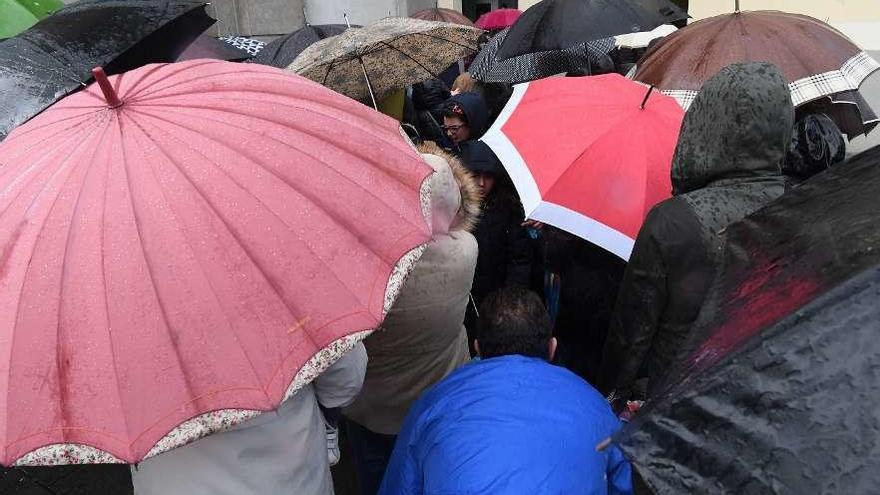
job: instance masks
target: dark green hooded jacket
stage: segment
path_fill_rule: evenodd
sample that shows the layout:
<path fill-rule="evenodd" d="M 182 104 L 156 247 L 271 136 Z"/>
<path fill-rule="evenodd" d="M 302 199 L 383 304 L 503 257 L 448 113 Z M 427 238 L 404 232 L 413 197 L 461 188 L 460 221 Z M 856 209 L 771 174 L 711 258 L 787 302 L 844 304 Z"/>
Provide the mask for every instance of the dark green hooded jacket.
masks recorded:
<path fill-rule="evenodd" d="M 623 280 L 605 345 L 598 386 L 604 393 L 631 391 L 636 379 L 647 377 L 649 393 L 676 360 L 715 274 L 716 260 L 720 251 L 719 233 L 729 224 L 740 220 L 783 194 L 785 184 L 780 168 L 789 145 L 794 114 L 787 84 L 776 67 L 766 63 L 731 64 L 707 81 L 685 116 L 673 160 L 671 177 L 674 197 L 658 204 L 651 210 L 637 237 Z"/>

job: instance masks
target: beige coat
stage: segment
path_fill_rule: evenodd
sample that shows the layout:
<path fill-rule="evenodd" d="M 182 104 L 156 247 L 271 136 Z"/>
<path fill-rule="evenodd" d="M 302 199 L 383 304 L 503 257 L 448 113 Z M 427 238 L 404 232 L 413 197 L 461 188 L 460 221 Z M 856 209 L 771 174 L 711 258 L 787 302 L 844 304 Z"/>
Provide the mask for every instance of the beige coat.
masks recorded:
<path fill-rule="evenodd" d="M 397 434 L 411 405 L 425 389 L 442 379 L 470 358 L 466 334 L 463 324 L 477 258 L 477 243 L 469 231 L 474 225 L 479 213 L 480 197 L 473 179 L 457 160 L 435 146 L 427 147 L 420 147 L 425 159 L 437 171 L 432 178 L 431 203 L 433 238 L 406 281 L 399 297 L 379 330 L 364 341 L 370 358 L 362 391 L 355 402 L 344 411 L 347 417 L 374 432 L 385 434 Z"/>
<path fill-rule="evenodd" d="M 324 422 L 319 406 L 333 408 L 348 405 L 359 392 L 368 358 L 363 346 L 359 343 L 314 380 L 281 405 L 277 411 L 266 412 L 227 431 L 213 434 L 193 443 L 148 459 L 132 469 L 132 479 L 135 495 L 245 495 L 290 494 L 329 495 L 333 493 Z"/>

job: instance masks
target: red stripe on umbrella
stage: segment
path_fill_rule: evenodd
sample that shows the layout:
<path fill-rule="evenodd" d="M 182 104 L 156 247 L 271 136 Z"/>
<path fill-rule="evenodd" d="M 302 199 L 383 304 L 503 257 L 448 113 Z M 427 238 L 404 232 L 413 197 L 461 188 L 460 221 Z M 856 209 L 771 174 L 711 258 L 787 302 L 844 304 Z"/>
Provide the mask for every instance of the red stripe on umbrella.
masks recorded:
<path fill-rule="evenodd" d="M 670 166 L 684 112 L 674 99 L 655 92 L 646 99 L 649 88 L 614 74 L 581 78 L 550 78 L 516 86 L 512 97 L 496 122 L 483 139 L 496 152 L 517 188 L 527 216 L 563 229 L 598 245 L 624 259 L 628 259 L 636 236 L 649 210 L 671 194 Z"/>

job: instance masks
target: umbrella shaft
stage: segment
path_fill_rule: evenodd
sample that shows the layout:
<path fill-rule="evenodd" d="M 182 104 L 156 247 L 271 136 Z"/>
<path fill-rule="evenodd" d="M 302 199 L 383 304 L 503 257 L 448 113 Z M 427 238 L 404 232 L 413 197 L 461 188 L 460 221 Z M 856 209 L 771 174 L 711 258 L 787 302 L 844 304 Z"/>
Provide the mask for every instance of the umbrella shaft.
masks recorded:
<path fill-rule="evenodd" d="M 378 111 L 378 106 L 377 102 L 372 86 L 371 82 L 367 73 L 365 65 L 362 58 L 359 57 L 358 59 L 362 68 L 363 73 L 367 86 L 374 108 L 374 109 Z"/>

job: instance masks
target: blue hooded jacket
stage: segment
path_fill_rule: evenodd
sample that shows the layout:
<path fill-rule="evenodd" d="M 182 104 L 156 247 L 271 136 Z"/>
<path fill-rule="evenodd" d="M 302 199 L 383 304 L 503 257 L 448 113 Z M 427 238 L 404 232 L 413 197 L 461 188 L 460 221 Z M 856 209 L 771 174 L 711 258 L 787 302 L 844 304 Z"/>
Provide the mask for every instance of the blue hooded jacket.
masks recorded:
<path fill-rule="evenodd" d="M 413 405 L 399 435 L 380 490 L 382 495 L 555 494 L 631 494 L 632 490 L 630 465 L 615 445 L 597 453 L 595 446 L 616 432 L 621 425 L 604 398 L 593 388 L 571 372 L 540 359 L 511 355 L 473 362 L 460 368 L 430 389 Z"/>

